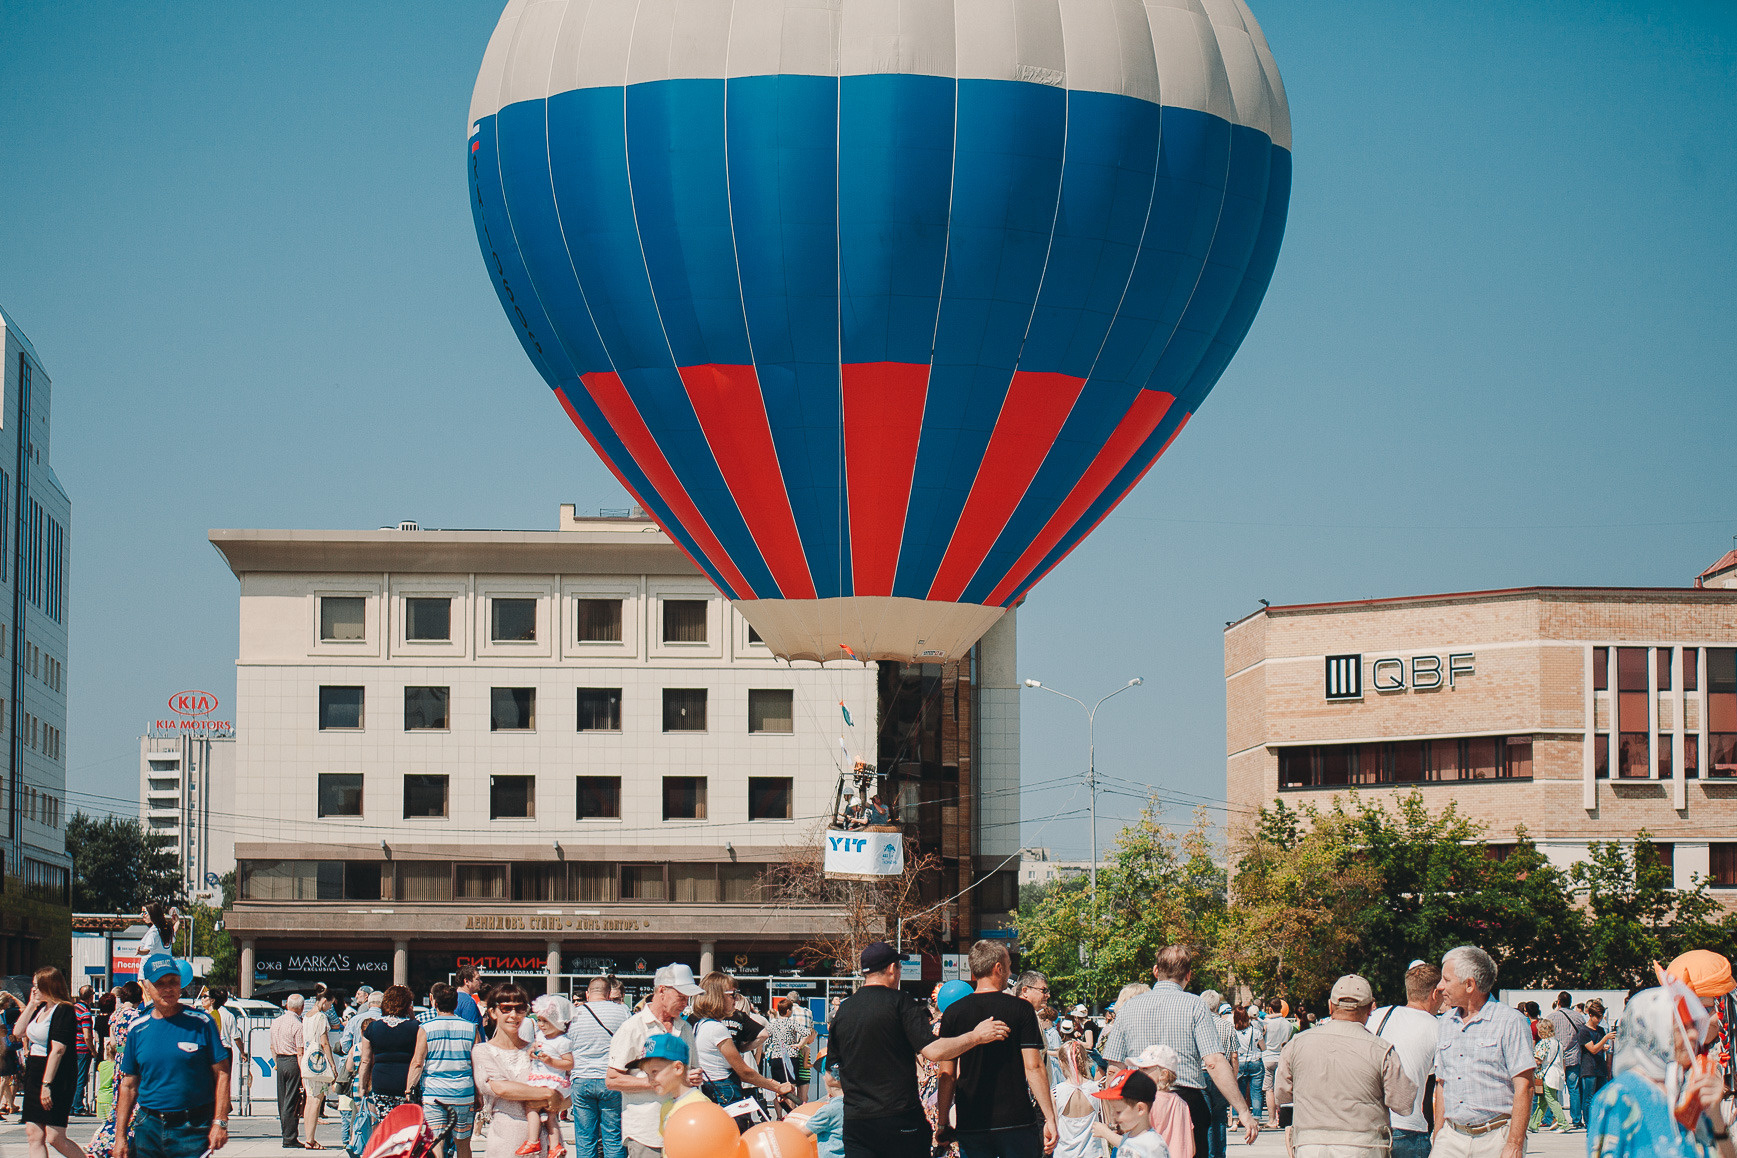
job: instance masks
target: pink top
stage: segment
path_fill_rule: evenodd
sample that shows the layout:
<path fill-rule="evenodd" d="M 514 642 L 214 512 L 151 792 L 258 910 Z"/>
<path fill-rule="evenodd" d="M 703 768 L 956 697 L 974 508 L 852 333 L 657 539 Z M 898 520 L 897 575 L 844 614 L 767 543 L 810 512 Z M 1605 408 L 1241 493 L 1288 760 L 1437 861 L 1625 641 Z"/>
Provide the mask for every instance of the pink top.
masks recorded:
<path fill-rule="evenodd" d="M 1194 1158 L 1195 1150 L 1192 1120 L 1187 1103 L 1173 1092 L 1161 1091 L 1155 1095 L 1151 1111 L 1151 1127 L 1164 1141 L 1171 1158 Z"/>

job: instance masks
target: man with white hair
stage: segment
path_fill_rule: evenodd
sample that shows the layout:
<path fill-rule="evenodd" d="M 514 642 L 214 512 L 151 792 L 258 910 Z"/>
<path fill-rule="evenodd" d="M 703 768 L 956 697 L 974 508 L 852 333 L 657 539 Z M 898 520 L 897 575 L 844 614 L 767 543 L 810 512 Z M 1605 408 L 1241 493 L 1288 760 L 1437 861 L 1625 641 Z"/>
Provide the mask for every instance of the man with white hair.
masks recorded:
<path fill-rule="evenodd" d="M 283 1012 L 270 1025 L 270 1042 L 276 1079 L 277 1100 L 283 1148 L 300 1148 L 298 1137 L 302 1088 L 299 1060 L 302 1041 L 302 1013 L 305 1001 L 300 994 L 292 994 L 285 1000 Z"/>
<path fill-rule="evenodd" d="M 1450 950 L 1442 960 L 1441 990 L 1448 1009 L 1440 1021 L 1436 1056 L 1435 1127 L 1431 1158 L 1523 1158 L 1531 1100 L 1530 1082 L 1536 1065 L 1529 1021 L 1521 1012 L 1492 999 L 1497 973 L 1495 962 L 1483 949 L 1467 945 Z"/>

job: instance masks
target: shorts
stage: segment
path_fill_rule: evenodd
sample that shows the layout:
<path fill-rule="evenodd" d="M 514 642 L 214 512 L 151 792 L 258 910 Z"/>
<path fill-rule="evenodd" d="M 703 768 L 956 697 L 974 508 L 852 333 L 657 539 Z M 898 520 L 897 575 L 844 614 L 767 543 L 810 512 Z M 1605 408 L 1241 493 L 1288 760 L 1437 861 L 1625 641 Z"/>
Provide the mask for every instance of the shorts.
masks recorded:
<path fill-rule="evenodd" d="M 449 1120 L 453 1123 L 452 1133 L 455 1140 L 465 1140 L 472 1137 L 475 1119 L 474 1100 L 448 1102 L 424 1097 L 423 1110 L 428 1127 L 438 1136 L 443 1133 Z"/>
<path fill-rule="evenodd" d="M 305 1095 L 310 1100 L 316 1099 L 324 1100 L 332 1088 L 334 1082 L 328 1077 L 324 1076 L 316 1078 L 303 1075 L 302 1082 Z"/>

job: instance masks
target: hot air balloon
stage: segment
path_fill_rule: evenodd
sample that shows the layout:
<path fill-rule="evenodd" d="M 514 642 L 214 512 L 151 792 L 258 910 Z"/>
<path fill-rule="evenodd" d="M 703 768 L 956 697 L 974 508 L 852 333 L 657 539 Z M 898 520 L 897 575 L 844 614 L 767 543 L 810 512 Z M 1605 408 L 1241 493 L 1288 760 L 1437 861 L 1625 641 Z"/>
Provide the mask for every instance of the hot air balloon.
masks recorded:
<path fill-rule="evenodd" d="M 472 98 L 468 151 L 473 220 L 491 278 L 521 344 L 594 451 L 781 657 L 934 660 L 959 657 L 1106 516 L 1178 434 L 1236 353 L 1269 283 L 1284 231 L 1291 177 L 1289 114 L 1275 61 L 1244 0 L 510 0 L 488 46 Z"/>

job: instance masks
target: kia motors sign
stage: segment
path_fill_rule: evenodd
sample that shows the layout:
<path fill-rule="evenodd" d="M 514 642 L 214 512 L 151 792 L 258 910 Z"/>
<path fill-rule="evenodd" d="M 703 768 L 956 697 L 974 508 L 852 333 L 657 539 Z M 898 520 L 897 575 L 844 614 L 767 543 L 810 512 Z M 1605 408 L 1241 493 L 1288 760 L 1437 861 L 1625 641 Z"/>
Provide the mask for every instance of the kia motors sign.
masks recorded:
<path fill-rule="evenodd" d="M 233 733 L 233 721 L 212 718 L 220 705 L 219 697 L 206 691 L 191 689 L 178 692 L 170 696 L 167 701 L 168 708 L 177 718 L 155 720 L 152 731 L 157 734 L 187 732 L 191 731 L 221 733 Z"/>

